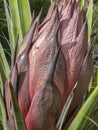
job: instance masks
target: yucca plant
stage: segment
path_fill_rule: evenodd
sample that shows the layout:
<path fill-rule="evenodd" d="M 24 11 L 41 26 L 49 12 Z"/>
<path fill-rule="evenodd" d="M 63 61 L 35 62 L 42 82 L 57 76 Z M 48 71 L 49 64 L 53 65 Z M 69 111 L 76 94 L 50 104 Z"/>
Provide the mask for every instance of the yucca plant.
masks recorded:
<path fill-rule="evenodd" d="M 89 86 L 93 85 L 92 81 L 93 67 L 93 62 L 91 54 L 91 50 L 94 43 L 98 34 L 94 38 L 91 42 L 91 32 L 93 5 L 93 0 L 90 1 L 88 9 L 84 9 L 84 0 L 78 1 L 74 0 L 66 1 L 68 0 L 56 1 L 52 1 L 48 12 L 44 20 L 41 23 L 40 21 L 43 10 L 42 9 L 37 17 L 38 18 L 34 18 L 34 12 L 31 18 L 31 14 L 28 0 L 24 0 L 24 5 L 22 0 L 10 0 L 8 1 L 4 0 L 5 9 L 6 13 L 11 50 L 12 57 L 11 61 L 11 65 L 9 65 L 6 59 L 5 54 L 2 49 L 2 45 L 0 43 L 0 68 L 1 66 L 0 73 L 1 77 L 0 84 L 1 86 L 0 97 L 2 116 L 2 121 L 4 130 L 68 130 L 77 130 L 92 129 L 98 126 L 94 120 L 90 118 L 93 114 L 96 107 L 98 103 L 98 87 L 96 87 L 93 93 L 89 97 L 85 103 L 87 92 L 89 90 L 91 93 Z M 95 122 L 87 128 L 88 119 Z M 96 71 L 96 82 L 98 82 L 98 71 Z M 85 104 L 83 105 L 84 100 Z"/>

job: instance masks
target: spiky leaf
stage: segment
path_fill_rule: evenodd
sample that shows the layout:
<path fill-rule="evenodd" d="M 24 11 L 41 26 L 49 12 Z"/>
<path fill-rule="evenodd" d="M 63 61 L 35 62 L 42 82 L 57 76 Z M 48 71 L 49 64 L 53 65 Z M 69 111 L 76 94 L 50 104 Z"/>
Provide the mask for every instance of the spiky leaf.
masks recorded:
<path fill-rule="evenodd" d="M 90 0 L 90 1 L 87 13 L 87 17 L 88 29 L 88 42 L 90 42 L 90 40 L 92 29 L 92 22 L 93 10 L 93 0 Z"/>
<path fill-rule="evenodd" d="M 69 128 L 69 130 L 83 130 L 83 129 L 87 122 L 87 118 L 90 116 L 93 111 L 94 108 L 98 102 L 98 86 L 97 86 L 94 91 L 85 103 L 79 112 L 76 117 L 73 121 Z"/>

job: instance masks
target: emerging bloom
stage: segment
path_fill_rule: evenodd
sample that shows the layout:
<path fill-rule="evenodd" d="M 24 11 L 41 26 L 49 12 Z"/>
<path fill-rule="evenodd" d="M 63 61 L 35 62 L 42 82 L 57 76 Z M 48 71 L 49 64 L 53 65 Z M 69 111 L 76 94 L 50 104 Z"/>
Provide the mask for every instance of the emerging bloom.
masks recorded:
<path fill-rule="evenodd" d="M 58 120 L 63 107 L 69 95 L 77 82 L 77 87 L 75 88 L 74 95 L 70 108 L 68 112 L 69 116 L 71 112 L 73 113 L 70 117 L 68 121 L 64 125 L 64 130 L 66 130 L 68 126 L 71 122 L 75 115 L 78 111 L 82 103 L 83 97 L 86 91 L 91 77 L 92 71 L 92 60 L 90 54 L 88 43 L 88 36 L 86 20 L 85 11 L 83 10 L 80 11 L 78 2 L 74 0 L 67 2 L 63 0 L 58 6 L 53 2 L 44 21 L 40 25 L 40 21 L 41 11 L 38 16 L 33 23 L 32 23 L 28 32 L 24 38 L 22 44 L 16 57 L 15 63 L 11 71 L 10 78 L 11 76 L 11 83 L 13 84 L 14 88 L 21 111 L 26 124 L 27 130 L 53 130 Z M 5 98 L 9 123 L 9 129 L 11 130 L 15 129 L 14 127 L 13 114 L 11 111 L 11 101 L 8 83 L 6 83 L 5 88 L 6 93 Z"/>

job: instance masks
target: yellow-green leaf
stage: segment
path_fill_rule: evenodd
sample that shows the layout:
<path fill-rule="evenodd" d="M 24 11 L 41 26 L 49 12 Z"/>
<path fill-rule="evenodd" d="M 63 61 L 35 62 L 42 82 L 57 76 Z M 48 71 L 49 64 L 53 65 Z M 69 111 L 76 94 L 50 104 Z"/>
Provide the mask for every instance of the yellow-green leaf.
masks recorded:
<path fill-rule="evenodd" d="M 85 103 L 82 107 L 73 121 L 71 125 L 70 125 L 68 130 L 83 130 L 83 129 L 85 126 L 87 122 L 87 117 L 91 117 L 90 116 L 92 113 L 95 107 L 98 102 L 98 85 L 93 92 L 89 97 Z"/>
<path fill-rule="evenodd" d="M 0 73 L 2 77 L 3 82 L 5 82 L 5 81 L 9 75 L 10 71 L 10 70 L 6 57 L 2 46 L 0 42 Z"/>
<path fill-rule="evenodd" d="M 19 9 L 20 20 L 22 31 L 23 37 L 25 35 L 29 28 L 31 23 L 31 12 L 29 2 L 28 0 L 16 0 L 18 1 L 18 5 Z"/>
<path fill-rule="evenodd" d="M 93 0 L 90 0 L 90 1 L 87 13 L 87 18 L 88 30 L 88 41 L 90 44 L 90 40 L 92 29 L 92 23 L 93 11 Z"/>

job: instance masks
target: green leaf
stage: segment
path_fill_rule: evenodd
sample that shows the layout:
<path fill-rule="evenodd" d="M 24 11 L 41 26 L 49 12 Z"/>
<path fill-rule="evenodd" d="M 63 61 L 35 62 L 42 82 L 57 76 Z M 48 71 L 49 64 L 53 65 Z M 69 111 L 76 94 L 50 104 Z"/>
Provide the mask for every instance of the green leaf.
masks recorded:
<path fill-rule="evenodd" d="M 89 93 L 92 93 L 95 87 L 98 86 L 98 68 L 95 68 L 95 74 L 92 80 L 92 84 L 89 89 Z"/>
<path fill-rule="evenodd" d="M 95 67 L 95 68 L 94 72 L 95 70 L 94 77 L 92 77 L 89 85 L 88 90 L 89 94 L 91 94 L 96 87 L 97 85 L 98 87 L 98 68 Z"/>
<path fill-rule="evenodd" d="M 21 113 L 17 100 L 14 90 L 13 86 L 12 86 L 10 82 L 9 85 L 11 96 L 12 103 L 14 118 L 15 122 L 16 130 L 26 130 L 26 127 Z"/>
<path fill-rule="evenodd" d="M 4 88 L 2 78 L 0 74 L 0 88 L 2 95 L 3 97 L 4 95 Z"/>
<path fill-rule="evenodd" d="M 5 83 L 6 79 L 6 75 L 4 69 L 3 70 L 3 65 L 1 61 L 1 57 L 0 60 L 0 78 L 1 78 L 3 79 L 0 79 L 0 82 L 2 80 L 3 83 Z"/>
<path fill-rule="evenodd" d="M 90 44 L 90 40 L 92 29 L 92 23 L 93 11 L 93 0 L 90 0 L 90 1 L 87 13 L 87 18 L 88 30 L 88 41 Z"/>
<path fill-rule="evenodd" d="M 29 28 L 31 23 L 31 12 L 29 2 L 28 0 L 18 0 L 18 4 L 19 10 L 20 19 L 22 31 L 23 37 L 25 35 Z"/>
<path fill-rule="evenodd" d="M 85 126 L 87 122 L 87 118 L 90 117 L 90 116 L 92 113 L 95 107 L 98 102 L 98 85 L 93 92 L 89 97 L 85 103 L 82 107 L 81 109 L 73 121 L 69 127 L 69 129 L 67 130 L 83 130 L 83 129 Z"/>
<path fill-rule="evenodd" d="M 80 6 L 81 11 L 84 6 L 85 0 L 79 0 Z"/>
<path fill-rule="evenodd" d="M 92 89 L 92 85 L 93 79 L 92 76 L 89 84 L 88 90 L 89 94 Z"/>
<path fill-rule="evenodd" d="M 8 78 L 10 71 L 10 70 L 6 57 L 1 44 L 0 42 L 0 72 L 3 82 Z"/>
<path fill-rule="evenodd" d="M 18 48 L 19 48 L 22 42 L 22 32 L 20 19 L 19 12 L 18 4 L 17 0 L 9 0 L 9 6 L 11 19 L 13 26 L 13 31 L 15 39 L 15 41 L 16 41 L 18 34 L 19 36 Z M 15 46 L 15 43 L 14 44 Z"/>
<path fill-rule="evenodd" d="M 67 113 L 71 104 L 71 101 L 72 103 L 74 93 L 72 89 L 72 92 L 70 93 L 64 106 L 59 119 L 55 128 L 55 130 L 62 130 L 62 127 L 67 115 Z"/>
<path fill-rule="evenodd" d="M 98 68 L 96 68 L 96 81 L 95 81 L 98 86 Z"/>
<path fill-rule="evenodd" d="M 4 0 L 4 4 L 5 8 L 6 16 L 8 28 L 9 36 L 11 47 L 11 53 L 13 54 L 15 42 L 14 34 L 13 30 L 13 26 L 12 21 L 10 17 L 10 14 L 8 9 L 8 5 L 6 0 Z"/>

